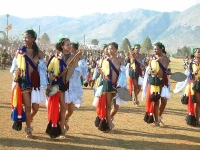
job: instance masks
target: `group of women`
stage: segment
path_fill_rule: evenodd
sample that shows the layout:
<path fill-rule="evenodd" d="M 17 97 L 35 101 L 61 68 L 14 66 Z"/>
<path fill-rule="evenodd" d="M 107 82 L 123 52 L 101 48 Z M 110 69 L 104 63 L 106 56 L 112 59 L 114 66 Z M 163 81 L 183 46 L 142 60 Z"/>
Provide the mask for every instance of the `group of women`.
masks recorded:
<path fill-rule="evenodd" d="M 39 49 L 36 42 L 37 35 L 33 29 L 25 31 L 24 36 L 24 46 L 18 50 L 12 64 L 11 71 L 14 77 L 12 87 L 12 112 L 11 117 L 13 121 L 13 129 L 17 130 L 21 130 L 22 126 L 22 122 L 26 122 L 25 132 L 27 138 L 32 138 L 32 130 L 31 124 L 39 108 L 39 104 L 48 98 L 48 123 L 46 129 L 46 133 L 52 138 L 60 137 L 65 139 L 66 133 L 69 129 L 68 123 L 69 119 L 73 113 L 75 106 L 79 107 L 83 102 L 82 98 L 83 92 L 81 77 L 86 79 L 87 69 L 87 64 L 78 50 L 78 43 L 71 43 L 70 39 L 61 37 L 55 46 L 57 51 L 57 53 L 51 57 L 46 65 L 44 58 L 44 54 Z M 155 54 L 149 58 L 149 66 L 144 66 L 142 62 L 143 58 L 139 52 L 140 50 L 140 45 L 136 44 L 130 57 L 130 62 L 125 66 L 123 58 L 119 57 L 117 52 L 118 48 L 118 44 L 116 42 L 112 42 L 104 47 L 104 51 L 97 63 L 96 68 L 97 73 L 95 94 L 93 104 L 96 108 L 97 116 L 95 120 L 95 125 L 99 130 L 113 133 L 114 126 L 113 121 L 114 117 L 118 110 L 120 104 L 124 104 L 126 102 L 118 95 L 118 88 L 127 88 L 127 76 L 129 79 L 129 91 L 133 98 L 134 104 L 139 105 L 138 96 L 142 86 L 143 93 L 142 94 L 143 98 L 146 97 L 146 111 L 144 121 L 148 123 L 155 123 L 156 126 L 160 126 L 163 113 L 170 95 L 168 75 L 171 73 L 168 71 L 169 59 L 166 55 L 165 47 L 162 43 L 158 42 L 155 44 L 154 49 Z M 200 85 L 199 81 L 200 77 L 199 73 L 200 55 L 200 49 L 197 49 L 195 53 L 195 58 L 191 64 L 191 80 L 187 83 L 192 87 L 189 93 L 194 95 L 197 105 L 195 114 L 194 109 L 189 102 L 193 101 L 189 98 L 188 104 L 190 104 L 189 115 L 195 116 L 195 124 L 199 125 L 200 109 L 200 89 Z M 56 92 L 52 94 L 52 89 L 57 89 Z M 70 68 L 73 68 L 71 75 L 70 75 Z M 46 90 L 46 97 L 44 94 L 44 90 Z M 145 75 L 141 72 L 145 70 Z M 23 104 L 25 109 L 24 113 Z"/>

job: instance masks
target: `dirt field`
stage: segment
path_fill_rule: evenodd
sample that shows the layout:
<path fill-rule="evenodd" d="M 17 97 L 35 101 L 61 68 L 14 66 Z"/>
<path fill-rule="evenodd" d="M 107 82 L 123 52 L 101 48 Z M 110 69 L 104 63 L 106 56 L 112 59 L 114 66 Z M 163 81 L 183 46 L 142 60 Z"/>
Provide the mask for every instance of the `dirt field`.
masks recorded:
<path fill-rule="evenodd" d="M 34 137 L 32 140 L 25 138 L 25 134 L 24 129 L 18 132 L 11 129 L 12 123 L 10 118 L 11 110 L 10 103 L 12 74 L 9 73 L 9 70 L 0 70 L 0 145 L 0 149 L 10 149 L 14 150 L 18 149 L 33 150 L 40 149 L 44 150 L 65 149 L 88 150 L 93 149 L 97 150 L 110 149 L 156 150 L 200 150 L 200 128 L 190 126 L 186 125 L 185 118 L 187 113 L 186 106 L 181 104 L 180 99 L 180 94 L 175 94 L 171 93 L 171 98 L 169 101 L 163 116 L 163 121 L 166 125 L 164 128 L 156 127 L 152 124 L 146 124 L 143 120 L 145 112 L 145 101 L 140 101 L 140 105 L 138 107 L 129 102 L 121 107 L 114 121 L 115 126 L 113 135 L 101 132 L 94 126 L 94 120 L 96 116 L 95 109 L 92 105 L 93 97 L 93 91 L 88 88 L 84 89 L 84 104 L 78 109 L 76 109 L 69 122 L 70 129 L 67 134 L 67 139 L 50 139 L 48 135 L 45 134 L 45 130 L 48 122 L 47 119 L 47 110 L 44 104 L 42 104 L 40 109 L 33 121 L 32 125 L 34 129 L 33 133 Z M 172 72 L 183 71 L 182 60 L 176 60 L 172 59 Z M 174 83 L 173 81 L 171 89 L 174 89 Z M 26 126 L 23 123 L 23 128 Z"/>

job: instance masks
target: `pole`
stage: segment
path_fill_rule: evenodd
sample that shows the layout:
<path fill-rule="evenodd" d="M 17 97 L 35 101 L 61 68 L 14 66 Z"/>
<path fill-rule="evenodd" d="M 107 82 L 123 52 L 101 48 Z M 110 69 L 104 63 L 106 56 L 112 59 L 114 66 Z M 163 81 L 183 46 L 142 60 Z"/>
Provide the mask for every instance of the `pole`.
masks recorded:
<path fill-rule="evenodd" d="M 7 20 L 7 28 L 8 26 L 8 20 L 9 14 L 6 14 Z M 7 31 L 7 41 L 8 39 L 8 29 Z"/>

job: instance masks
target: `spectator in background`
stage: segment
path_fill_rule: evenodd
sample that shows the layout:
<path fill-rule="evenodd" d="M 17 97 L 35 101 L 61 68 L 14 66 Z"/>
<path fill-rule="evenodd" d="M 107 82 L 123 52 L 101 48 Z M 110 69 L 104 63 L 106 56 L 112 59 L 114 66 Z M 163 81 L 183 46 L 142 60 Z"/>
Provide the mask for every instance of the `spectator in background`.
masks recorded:
<path fill-rule="evenodd" d="M 8 57 L 8 52 L 7 54 L 6 50 L 5 48 L 1 54 L 1 61 L 2 69 L 4 69 L 5 71 L 6 67 L 5 69 L 6 65 L 6 61 Z"/>

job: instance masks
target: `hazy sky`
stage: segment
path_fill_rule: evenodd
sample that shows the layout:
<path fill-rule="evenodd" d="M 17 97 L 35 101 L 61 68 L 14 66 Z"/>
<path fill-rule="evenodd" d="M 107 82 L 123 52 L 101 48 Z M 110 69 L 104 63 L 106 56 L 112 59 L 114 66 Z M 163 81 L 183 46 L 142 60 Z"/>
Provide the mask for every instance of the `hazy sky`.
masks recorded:
<path fill-rule="evenodd" d="M 1 0 L 0 3 L 1 6 L 0 11 L 0 15 L 10 14 L 11 15 L 20 17 L 24 18 L 28 18 L 46 16 L 54 16 L 77 17 L 94 13 L 107 13 L 107 14 L 119 12 L 123 12 L 138 8 L 140 8 L 159 11 L 165 12 L 165 11 L 169 12 L 170 11 L 183 11 L 188 8 L 198 3 L 200 3 L 200 0 L 30 0 Z"/>

